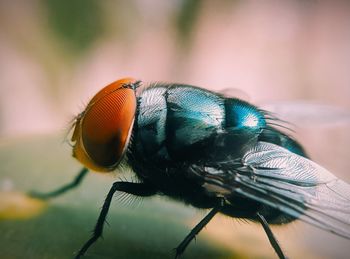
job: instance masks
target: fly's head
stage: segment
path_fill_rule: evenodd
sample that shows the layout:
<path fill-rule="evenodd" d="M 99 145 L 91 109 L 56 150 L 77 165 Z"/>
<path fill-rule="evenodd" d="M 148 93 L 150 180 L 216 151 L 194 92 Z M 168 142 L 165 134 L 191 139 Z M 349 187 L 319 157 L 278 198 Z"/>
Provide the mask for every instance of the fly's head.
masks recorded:
<path fill-rule="evenodd" d="M 127 148 L 129 141 L 132 129 L 136 111 L 137 103 L 135 92 L 141 82 L 131 78 L 124 78 L 108 85 L 98 92 L 91 100 L 83 112 L 78 115 L 73 126 L 73 134 L 71 139 L 73 143 L 73 156 L 78 160 L 86 167 L 94 171 L 107 172 L 114 170 L 120 162 Z"/>

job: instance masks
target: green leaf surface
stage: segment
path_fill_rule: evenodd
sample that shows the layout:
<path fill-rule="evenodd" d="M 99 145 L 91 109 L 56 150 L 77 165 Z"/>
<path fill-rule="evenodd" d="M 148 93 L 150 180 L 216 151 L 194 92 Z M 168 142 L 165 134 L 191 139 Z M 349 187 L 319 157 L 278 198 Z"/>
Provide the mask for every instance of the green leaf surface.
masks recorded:
<path fill-rule="evenodd" d="M 14 219 L 0 220 L 0 258 L 73 258 L 75 253 L 89 237 L 96 221 L 104 198 L 112 183 L 118 179 L 119 175 L 90 173 L 79 188 L 47 202 L 46 208 L 39 215 L 26 219 Z M 112 204 L 105 229 L 103 239 L 98 240 L 88 251 L 86 258 L 173 258 L 175 254 L 172 249 L 176 247 L 189 232 L 196 219 L 201 220 L 196 210 L 163 197 L 148 198 L 140 200 L 130 197 L 123 202 L 121 196 L 117 194 Z M 0 187 L 2 191 L 10 189 L 24 193 L 30 190 L 50 191 L 72 180 L 81 167 L 71 156 L 70 146 L 61 143 L 57 136 L 41 136 L 28 138 L 0 141 Z M 241 258 L 237 255 L 234 255 L 218 242 L 200 234 L 196 242 L 192 242 L 186 251 L 183 258 Z"/>

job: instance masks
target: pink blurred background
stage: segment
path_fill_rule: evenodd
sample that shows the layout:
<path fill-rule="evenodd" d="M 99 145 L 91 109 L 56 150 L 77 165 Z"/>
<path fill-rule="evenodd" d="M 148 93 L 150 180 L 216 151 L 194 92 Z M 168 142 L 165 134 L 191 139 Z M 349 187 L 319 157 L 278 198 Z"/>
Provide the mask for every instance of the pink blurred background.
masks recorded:
<path fill-rule="evenodd" d="M 103 86 L 122 77 L 131 76 L 146 82 L 159 81 L 187 83 L 215 90 L 234 88 L 245 92 L 252 103 L 267 104 L 281 101 L 293 104 L 286 114 L 306 111 L 305 104 L 329 105 L 309 112 L 315 118 L 291 119 L 296 126 L 296 135 L 313 158 L 335 174 L 350 182 L 350 157 L 348 149 L 350 145 L 350 101 L 350 1 L 344 1 L 181 1 L 145 0 L 123 1 L 107 1 L 87 0 L 83 1 L 25 0 L 1 0 L 0 5 L 0 140 L 25 135 L 49 133 L 65 130 L 69 121 L 84 108 L 84 104 Z M 291 229 L 295 239 L 302 239 L 301 244 L 325 258 L 345 258 L 349 251 L 349 241 L 306 227 L 308 234 L 304 237 Z M 335 112 L 328 114 L 328 107 L 334 107 Z M 296 108 L 296 102 L 305 108 Z M 278 106 L 276 112 L 284 110 Z M 284 238 L 288 243 L 288 234 Z"/>
<path fill-rule="evenodd" d="M 80 111 L 92 95 L 103 86 L 121 77 L 132 76 L 145 81 L 163 81 L 188 83 L 214 89 L 234 87 L 243 90 L 256 103 L 274 100 L 315 100 L 350 109 L 350 4 L 346 1 L 157 1 L 140 0 L 136 1 L 83 1 L 88 15 L 81 11 L 81 6 L 61 8 L 66 1 L 39 0 L 19 1 L 2 0 L 0 7 L 0 136 L 35 133 L 61 129 L 72 116 Z"/>

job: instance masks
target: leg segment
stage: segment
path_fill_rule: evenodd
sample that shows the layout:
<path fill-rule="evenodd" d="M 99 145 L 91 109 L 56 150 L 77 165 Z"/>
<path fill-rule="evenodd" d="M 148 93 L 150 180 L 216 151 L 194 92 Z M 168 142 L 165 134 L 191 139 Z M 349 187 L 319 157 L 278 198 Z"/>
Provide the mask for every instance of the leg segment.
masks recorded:
<path fill-rule="evenodd" d="M 88 169 L 86 168 L 82 168 L 78 175 L 75 178 L 72 182 L 66 185 L 65 185 L 58 189 L 54 191 L 46 193 L 44 193 L 33 191 L 29 193 L 29 196 L 36 198 L 42 199 L 43 200 L 55 197 L 60 195 L 68 191 L 69 190 L 74 188 L 78 186 L 81 182 L 88 172 Z"/>
<path fill-rule="evenodd" d="M 106 197 L 101 211 L 94 229 L 92 236 L 83 246 L 75 257 L 76 259 L 81 258 L 92 244 L 97 241 L 98 238 L 102 236 L 103 229 L 104 225 L 109 209 L 111 201 L 115 192 L 120 191 L 139 196 L 150 196 L 155 194 L 156 190 L 152 187 L 144 183 L 119 182 L 115 182 L 112 186 Z"/>
<path fill-rule="evenodd" d="M 189 244 L 195 237 L 210 221 L 221 209 L 223 205 L 222 206 L 222 201 L 219 205 L 215 207 L 198 223 L 185 238 L 177 247 L 175 250 L 176 250 L 176 253 L 175 258 L 178 258 L 184 252 L 186 248 Z"/>
<path fill-rule="evenodd" d="M 262 225 L 269 239 L 270 243 L 274 249 L 280 259 L 286 259 L 286 257 L 283 252 L 277 240 L 273 234 L 264 216 L 259 213 L 257 213 L 257 218 Z"/>

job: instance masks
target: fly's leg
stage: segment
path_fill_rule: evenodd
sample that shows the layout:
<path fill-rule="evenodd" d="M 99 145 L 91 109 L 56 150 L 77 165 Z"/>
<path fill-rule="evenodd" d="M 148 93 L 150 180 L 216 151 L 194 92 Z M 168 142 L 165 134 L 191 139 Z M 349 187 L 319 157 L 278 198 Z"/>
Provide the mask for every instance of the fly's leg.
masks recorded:
<path fill-rule="evenodd" d="M 78 175 L 75 178 L 72 182 L 67 184 L 63 186 L 58 189 L 51 192 L 45 193 L 37 192 L 35 191 L 29 192 L 29 196 L 43 200 L 55 197 L 65 193 L 66 192 L 78 186 L 82 181 L 88 172 L 88 169 L 86 168 L 82 168 Z"/>
<path fill-rule="evenodd" d="M 223 205 L 223 200 L 221 200 L 219 205 L 215 207 L 198 223 L 185 238 L 175 249 L 176 253 L 175 258 L 178 258 L 184 252 L 186 248 L 189 244 L 195 237 L 210 221 L 221 209 Z"/>
<path fill-rule="evenodd" d="M 273 234 L 264 216 L 259 213 L 257 213 L 257 218 L 262 225 L 266 234 L 267 234 L 270 243 L 274 249 L 280 259 L 285 259 L 287 258 L 284 254 L 277 240 Z"/>
<path fill-rule="evenodd" d="M 143 183 L 121 182 L 115 182 L 112 186 L 106 197 L 104 202 L 96 224 L 91 238 L 85 243 L 79 251 L 75 258 L 77 259 L 82 257 L 91 245 L 98 240 L 98 238 L 102 236 L 103 229 L 104 225 L 109 209 L 111 201 L 115 192 L 119 191 L 139 196 L 151 196 L 156 194 L 156 190 L 151 186 L 147 184 Z"/>

